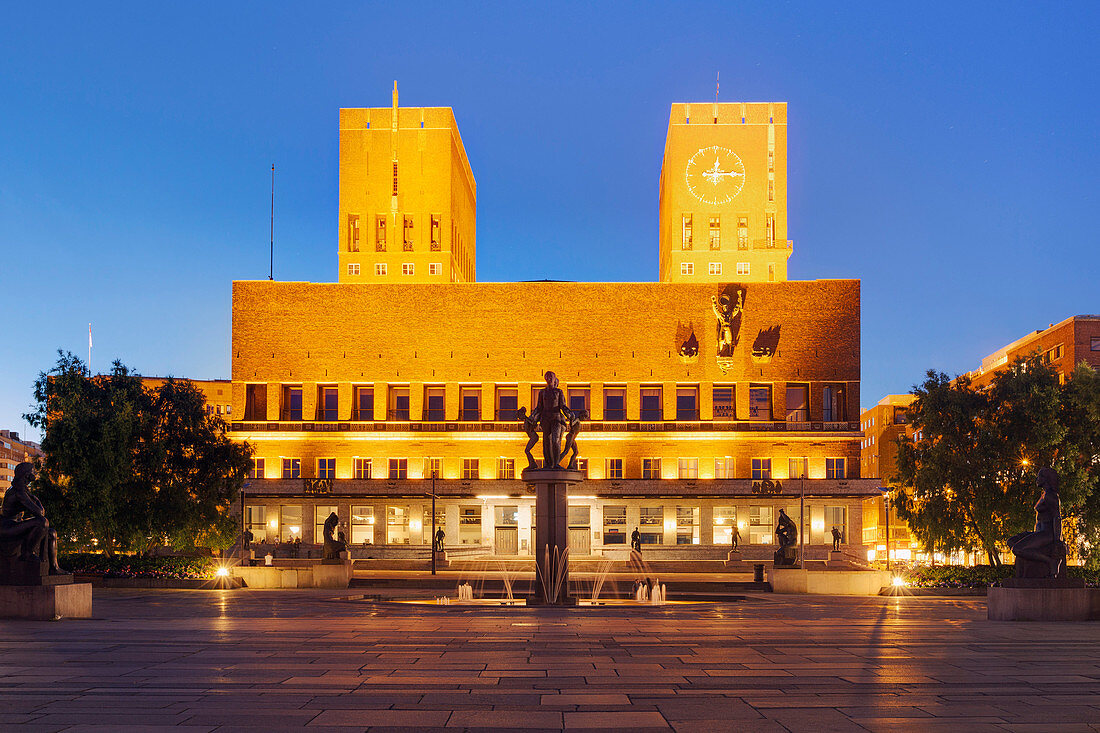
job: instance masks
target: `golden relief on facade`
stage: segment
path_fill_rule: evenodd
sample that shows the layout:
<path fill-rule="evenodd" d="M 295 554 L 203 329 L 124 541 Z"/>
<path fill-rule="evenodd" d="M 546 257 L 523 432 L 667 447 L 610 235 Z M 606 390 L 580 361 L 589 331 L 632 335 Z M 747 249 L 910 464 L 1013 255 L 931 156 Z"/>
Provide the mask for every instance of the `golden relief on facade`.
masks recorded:
<path fill-rule="evenodd" d="M 745 297 L 745 288 L 735 285 L 728 285 L 719 296 L 712 296 L 712 308 L 716 318 L 716 333 L 717 347 L 716 360 L 719 368 L 725 375 L 733 365 L 733 352 L 738 342 Z"/>

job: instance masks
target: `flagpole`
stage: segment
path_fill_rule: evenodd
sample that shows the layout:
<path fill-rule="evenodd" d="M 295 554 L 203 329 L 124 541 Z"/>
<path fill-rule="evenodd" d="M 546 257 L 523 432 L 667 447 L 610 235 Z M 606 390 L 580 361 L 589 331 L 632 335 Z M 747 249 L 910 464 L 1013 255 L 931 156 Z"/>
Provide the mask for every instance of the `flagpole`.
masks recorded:
<path fill-rule="evenodd" d="M 92 345 L 92 323 L 88 323 L 88 373 L 90 377 L 92 374 L 92 363 L 91 359 Z"/>
<path fill-rule="evenodd" d="M 275 166 L 273 162 L 271 169 L 271 218 L 270 241 L 269 280 L 273 280 L 273 230 L 274 208 L 274 180 Z"/>

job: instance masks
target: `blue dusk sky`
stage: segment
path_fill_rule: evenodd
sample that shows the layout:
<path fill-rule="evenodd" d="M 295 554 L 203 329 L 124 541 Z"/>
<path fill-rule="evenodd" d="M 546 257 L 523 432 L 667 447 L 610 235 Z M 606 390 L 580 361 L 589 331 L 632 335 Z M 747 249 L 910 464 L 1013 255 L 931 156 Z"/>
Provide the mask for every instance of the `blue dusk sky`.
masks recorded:
<path fill-rule="evenodd" d="M 398 79 L 403 105 L 453 107 L 478 185 L 477 270 L 481 281 L 527 280 L 654 281 L 657 277 L 657 187 L 670 103 L 712 100 L 719 71 L 722 101 L 786 101 L 789 105 L 790 277 L 862 279 L 862 404 L 909 389 L 929 367 L 959 374 L 1007 342 L 1075 314 L 1100 312 L 1097 234 L 1099 3 L 552 3 L 207 3 L 9 2 L 0 14 L 0 260 L 5 308 L 0 334 L 0 428 L 23 430 L 35 375 L 53 364 L 59 347 L 86 356 L 88 322 L 93 323 L 96 371 L 117 358 L 147 375 L 229 378 L 231 281 L 268 276 L 269 165 L 277 164 L 275 277 L 282 280 L 335 281 L 337 258 L 338 108 L 389 105 L 392 81 Z"/>

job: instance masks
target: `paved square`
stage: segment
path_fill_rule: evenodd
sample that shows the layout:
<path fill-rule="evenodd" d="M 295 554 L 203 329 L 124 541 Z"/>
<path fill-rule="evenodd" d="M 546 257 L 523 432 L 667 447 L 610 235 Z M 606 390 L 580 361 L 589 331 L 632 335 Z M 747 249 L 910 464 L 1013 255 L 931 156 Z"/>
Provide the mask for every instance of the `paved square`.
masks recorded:
<path fill-rule="evenodd" d="M 230 730 L 503 729 L 578 729 L 792 731 L 1100 731 L 1100 623 L 999 623 L 986 621 L 984 599 L 794 597 L 762 594 L 734 603 L 635 608 L 495 609 L 375 603 L 354 599 L 351 591 L 133 591 L 96 589 L 94 620 L 51 622 L 0 621 L 0 728 L 24 731 Z"/>

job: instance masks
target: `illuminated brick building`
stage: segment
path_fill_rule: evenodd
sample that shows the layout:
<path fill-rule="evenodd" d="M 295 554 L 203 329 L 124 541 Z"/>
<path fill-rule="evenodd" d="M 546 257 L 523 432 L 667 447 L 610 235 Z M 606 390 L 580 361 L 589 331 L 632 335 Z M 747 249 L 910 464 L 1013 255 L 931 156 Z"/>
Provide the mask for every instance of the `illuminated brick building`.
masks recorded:
<path fill-rule="evenodd" d="M 1054 368 L 1063 383 L 1077 365 L 1083 362 L 1095 369 L 1100 367 L 1100 315 L 1076 315 L 1066 319 L 1045 329 L 1035 331 L 1005 346 L 983 359 L 980 367 L 967 375 L 976 387 L 988 386 L 997 371 L 1007 368 L 1018 358 L 1039 356 Z"/>
<path fill-rule="evenodd" d="M 33 462 L 44 455 L 38 443 L 20 438 L 19 433 L 8 430 L 0 430 L 0 487 L 7 488 L 14 478 L 14 467 L 21 462 Z"/>
<path fill-rule="evenodd" d="M 779 508 L 797 520 L 803 491 L 808 557 L 825 557 L 834 525 L 854 544 L 863 536 L 861 503 L 877 482 L 859 479 L 860 286 L 858 280 L 787 281 L 785 104 L 673 105 L 661 176 L 659 283 L 475 283 L 476 188 L 450 109 L 398 109 L 395 90 L 392 108 L 341 110 L 340 271 L 338 283 L 247 281 L 233 285 L 232 430 L 255 447 L 255 469 L 244 499 L 245 522 L 258 540 L 319 542 L 321 524 L 331 510 L 340 514 L 356 557 L 400 554 L 402 547 L 430 545 L 432 474 L 436 474 L 437 523 L 446 530 L 447 545 L 510 556 L 531 553 L 533 492 L 519 477 L 526 463 L 515 411 L 532 406 L 546 370 L 556 371 L 571 406 L 591 412 L 578 441 L 588 479 L 570 497 L 571 553 L 585 556 L 625 550 L 635 527 L 656 556 L 674 557 L 682 544 L 688 557 L 724 557 L 736 525 L 745 559 L 770 559 Z"/>

